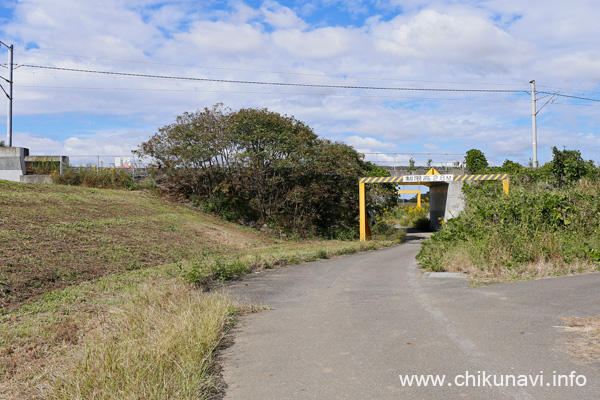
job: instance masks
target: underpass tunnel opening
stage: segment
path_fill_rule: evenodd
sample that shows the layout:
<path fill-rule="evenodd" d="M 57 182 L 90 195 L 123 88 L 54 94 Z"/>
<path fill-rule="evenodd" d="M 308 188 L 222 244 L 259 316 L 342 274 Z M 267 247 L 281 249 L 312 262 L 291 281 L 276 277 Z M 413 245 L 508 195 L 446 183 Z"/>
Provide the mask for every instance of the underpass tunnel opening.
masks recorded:
<path fill-rule="evenodd" d="M 440 229 L 446 221 L 459 215 L 464 209 L 465 203 L 462 191 L 464 182 L 502 181 L 504 194 L 509 195 L 510 189 L 510 182 L 508 174 L 503 173 L 497 174 L 463 175 L 441 175 L 433 168 L 425 175 L 421 175 L 378 177 L 364 177 L 359 180 L 360 240 L 362 241 L 371 239 L 369 223 L 366 207 L 366 193 L 365 184 L 390 183 L 396 183 L 396 188 L 408 185 L 429 186 L 429 218 L 430 228 L 435 231 Z M 421 191 L 409 191 L 419 193 Z"/>

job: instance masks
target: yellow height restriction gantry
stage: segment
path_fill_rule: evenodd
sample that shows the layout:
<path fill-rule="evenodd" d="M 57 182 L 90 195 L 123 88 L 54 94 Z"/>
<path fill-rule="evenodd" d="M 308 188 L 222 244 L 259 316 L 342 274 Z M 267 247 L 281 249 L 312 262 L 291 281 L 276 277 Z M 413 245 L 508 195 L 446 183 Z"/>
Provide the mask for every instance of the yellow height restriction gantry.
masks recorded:
<path fill-rule="evenodd" d="M 364 241 L 371 238 L 370 228 L 368 222 L 366 210 L 366 199 L 365 184 L 369 183 L 395 183 L 399 185 L 422 185 L 429 186 L 444 183 L 449 184 L 456 182 L 490 181 L 493 180 L 503 182 L 503 189 L 505 194 L 509 195 L 509 178 L 508 174 L 491 174 L 469 175 L 442 175 L 432 167 L 425 175 L 413 175 L 390 177 L 364 177 L 359 180 L 359 200 L 360 234 L 360 240 Z"/>

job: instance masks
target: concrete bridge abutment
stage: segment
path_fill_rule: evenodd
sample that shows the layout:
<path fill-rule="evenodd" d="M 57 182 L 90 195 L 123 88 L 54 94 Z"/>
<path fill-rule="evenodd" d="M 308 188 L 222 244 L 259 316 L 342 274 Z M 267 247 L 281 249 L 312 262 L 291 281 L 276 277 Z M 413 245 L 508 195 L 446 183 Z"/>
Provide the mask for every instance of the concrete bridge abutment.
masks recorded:
<path fill-rule="evenodd" d="M 0 179 L 19 182 L 22 175 L 26 175 L 25 157 L 29 155 L 29 151 L 27 148 L 17 147 L 0 147 Z"/>

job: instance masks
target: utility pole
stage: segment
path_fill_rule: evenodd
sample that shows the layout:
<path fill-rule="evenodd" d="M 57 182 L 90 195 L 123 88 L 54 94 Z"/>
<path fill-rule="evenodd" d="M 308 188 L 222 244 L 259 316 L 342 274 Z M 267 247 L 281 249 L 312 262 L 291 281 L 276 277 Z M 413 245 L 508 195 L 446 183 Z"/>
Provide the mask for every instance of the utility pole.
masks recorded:
<path fill-rule="evenodd" d="M 13 91 L 13 45 L 8 45 L 0 41 L 0 45 L 6 46 L 8 50 L 8 63 L 9 79 L 3 78 L 9 85 L 9 89 L 7 94 L 6 90 L 0 85 L 8 99 L 7 122 L 7 141 L 6 145 L 9 147 L 12 147 L 12 113 Z"/>
<path fill-rule="evenodd" d="M 536 119 L 537 115 L 545 106 L 549 104 L 554 103 L 556 95 L 560 92 L 549 93 L 547 92 L 541 92 L 547 95 L 538 99 L 536 97 L 535 80 L 530 81 L 531 87 L 531 93 L 532 115 L 532 133 L 533 155 L 533 159 L 532 166 L 534 169 L 538 168 L 537 149 L 537 128 Z M 548 97 L 550 98 L 538 109 L 537 109 L 536 101 Z"/>
<path fill-rule="evenodd" d="M 533 154 L 533 168 L 536 169 L 538 168 L 537 151 L 537 133 L 536 118 L 537 114 L 536 99 L 535 80 L 530 81 L 531 86 L 531 90 L 532 118 L 532 132 Z"/>

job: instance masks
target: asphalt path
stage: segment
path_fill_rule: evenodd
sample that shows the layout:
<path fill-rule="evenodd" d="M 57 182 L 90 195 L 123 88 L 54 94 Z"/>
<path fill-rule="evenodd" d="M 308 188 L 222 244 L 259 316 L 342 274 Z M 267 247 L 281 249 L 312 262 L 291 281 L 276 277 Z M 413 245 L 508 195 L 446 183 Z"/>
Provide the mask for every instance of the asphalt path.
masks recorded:
<path fill-rule="evenodd" d="M 234 343 L 222 353 L 223 376 L 227 384 L 225 398 L 250 400 L 321 399 L 600 399 L 600 363 L 588 364 L 574 363 L 566 352 L 565 343 L 574 334 L 565 331 L 563 317 L 573 316 L 582 317 L 600 315 L 600 273 L 472 288 L 465 279 L 425 277 L 414 259 L 422 242 L 413 236 L 411 241 L 392 248 L 257 273 L 228 287 L 228 293 L 245 303 L 269 306 L 270 310 L 244 316 L 233 332 Z M 423 385 L 402 381 L 400 375 L 406 380 L 415 375 L 444 377 L 443 383 Z"/>

